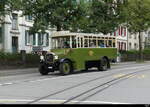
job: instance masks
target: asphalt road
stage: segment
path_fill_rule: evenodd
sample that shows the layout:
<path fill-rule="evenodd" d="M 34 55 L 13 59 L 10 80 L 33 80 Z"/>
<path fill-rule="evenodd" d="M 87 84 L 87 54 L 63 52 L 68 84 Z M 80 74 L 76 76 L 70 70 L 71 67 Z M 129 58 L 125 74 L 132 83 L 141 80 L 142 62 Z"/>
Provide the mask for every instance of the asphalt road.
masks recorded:
<path fill-rule="evenodd" d="M 105 72 L 101 72 L 96 70 L 92 70 L 87 72 L 80 72 L 76 73 L 66 76 L 60 76 L 59 73 L 53 73 L 46 76 L 41 76 L 38 72 L 33 72 L 26 74 L 3 76 L 0 77 L 0 104 L 150 104 L 150 96 L 149 92 L 150 88 L 150 62 L 141 64 L 131 63 L 125 63 L 117 64 L 110 69 L 110 70 Z M 38 70 L 36 69 L 25 69 L 28 70 Z"/>

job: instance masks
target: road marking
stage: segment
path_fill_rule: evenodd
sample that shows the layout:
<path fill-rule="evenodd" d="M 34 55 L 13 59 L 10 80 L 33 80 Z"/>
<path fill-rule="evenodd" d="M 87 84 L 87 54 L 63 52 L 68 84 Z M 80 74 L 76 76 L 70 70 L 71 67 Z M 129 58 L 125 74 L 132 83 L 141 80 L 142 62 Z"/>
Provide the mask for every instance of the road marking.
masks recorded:
<path fill-rule="evenodd" d="M 94 104 L 128 104 L 130 103 L 126 103 L 114 102 L 100 101 L 71 101 L 67 103 L 70 103 L 68 104 L 77 103 L 82 103 L 87 104 L 85 103 Z M 0 102 L 3 103 L 11 103 L 24 102 L 31 102 L 35 100 L 20 99 L 0 99 Z M 36 103 L 41 103 L 39 102 L 43 103 L 41 102 L 45 103 L 43 102 L 47 103 L 51 103 L 54 104 L 59 103 L 60 104 L 65 102 L 68 100 L 56 100 L 52 99 L 54 100 L 46 99 L 48 100 L 41 100 Z"/>
<path fill-rule="evenodd" d="M 36 82 L 40 82 L 49 80 L 49 78 L 47 79 L 41 79 L 30 81 L 27 82 L 31 83 Z"/>
<path fill-rule="evenodd" d="M 130 75 L 126 76 L 126 78 L 134 78 L 136 76 L 134 75 Z"/>
<path fill-rule="evenodd" d="M 12 85 L 14 83 L 6 83 L 3 85 Z"/>
<path fill-rule="evenodd" d="M 86 104 L 86 103 L 89 103 L 89 104 L 127 104 L 127 103 L 119 103 L 119 102 L 106 102 L 106 101 L 71 101 L 67 103 L 72 104 L 72 103 L 83 103 Z M 63 103 L 66 102 L 67 100 L 40 100 L 39 102 L 48 102 L 49 103 L 55 104 L 55 103 Z M 129 104 L 129 103 L 128 103 Z"/>
<path fill-rule="evenodd" d="M 139 78 L 137 79 L 142 79 L 147 77 L 145 75 L 141 75 L 137 77 Z"/>
<path fill-rule="evenodd" d="M 3 83 L 5 84 L 0 84 L 0 86 L 12 85 L 15 83 Z"/>
<path fill-rule="evenodd" d="M 125 76 L 125 74 L 118 74 L 113 76 L 115 77 L 113 78 L 119 78 Z"/>

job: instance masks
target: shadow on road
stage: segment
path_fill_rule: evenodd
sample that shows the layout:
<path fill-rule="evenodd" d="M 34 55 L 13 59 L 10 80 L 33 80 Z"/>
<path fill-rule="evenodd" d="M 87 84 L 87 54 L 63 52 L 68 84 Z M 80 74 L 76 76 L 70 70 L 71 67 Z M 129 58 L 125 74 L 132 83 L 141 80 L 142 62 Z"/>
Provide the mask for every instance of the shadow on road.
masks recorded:
<path fill-rule="evenodd" d="M 95 69 L 91 69 L 93 70 L 84 71 L 86 70 L 76 71 L 74 71 L 74 72 L 68 75 L 65 76 L 76 75 L 88 73 L 98 72 L 102 72 L 104 71 L 99 71 Z M 61 76 L 63 75 L 59 73 L 59 71 L 53 73 L 50 73 L 46 76 Z M 105 72 L 107 72 L 106 70 Z"/>

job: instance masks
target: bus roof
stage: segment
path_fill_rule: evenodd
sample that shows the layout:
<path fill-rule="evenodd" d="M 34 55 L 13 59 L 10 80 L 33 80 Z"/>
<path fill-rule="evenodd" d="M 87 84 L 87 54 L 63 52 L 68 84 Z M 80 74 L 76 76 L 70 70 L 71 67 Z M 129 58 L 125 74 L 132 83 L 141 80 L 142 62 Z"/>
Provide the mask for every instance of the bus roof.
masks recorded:
<path fill-rule="evenodd" d="M 82 37 L 85 36 L 98 37 L 109 37 L 116 38 L 113 36 L 107 35 L 101 34 L 103 33 L 99 34 L 87 33 L 77 33 L 63 32 L 64 33 L 60 32 L 55 32 L 54 34 L 53 32 L 52 38 L 66 37 L 74 36 L 78 36 Z"/>

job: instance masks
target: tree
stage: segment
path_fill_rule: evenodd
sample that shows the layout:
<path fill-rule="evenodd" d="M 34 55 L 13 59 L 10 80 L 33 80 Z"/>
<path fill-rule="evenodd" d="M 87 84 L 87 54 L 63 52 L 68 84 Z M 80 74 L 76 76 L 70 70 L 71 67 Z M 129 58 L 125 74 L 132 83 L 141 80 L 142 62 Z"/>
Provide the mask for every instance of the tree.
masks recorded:
<path fill-rule="evenodd" d="M 113 0 L 92 0 L 91 3 L 92 1 L 91 11 L 90 20 L 91 20 L 89 24 L 90 24 L 89 26 L 91 30 L 91 32 L 95 32 L 99 33 L 101 32 L 105 34 L 107 34 L 115 31 L 118 27 L 121 21 L 119 20 L 121 19 L 120 16 L 120 7 L 122 2 L 119 1 L 121 0 L 117 0 L 116 2 Z"/>
<path fill-rule="evenodd" d="M 22 4 L 23 8 L 22 10 L 24 11 L 24 15 L 32 15 L 34 19 L 34 24 L 33 31 L 37 31 L 40 30 L 44 31 L 46 29 L 50 27 L 53 27 L 57 29 L 57 31 L 66 30 L 76 30 L 72 27 L 74 27 L 78 25 L 78 23 L 74 23 L 81 19 L 81 17 L 85 17 L 84 16 L 82 13 L 85 13 L 85 11 L 83 12 L 83 3 L 78 3 L 84 0 L 82 0 L 77 2 L 77 0 L 22 0 Z"/>
<path fill-rule="evenodd" d="M 21 5 L 21 0 L 0 0 L 0 23 L 4 22 L 3 21 L 3 19 L 6 14 L 10 14 L 14 11 L 18 11 L 20 9 Z"/>
<path fill-rule="evenodd" d="M 139 59 L 140 61 L 143 60 L 142 47 L 142 42 L 141 37 L 142 39 L 142 34 L 140 33 L 147 31 L 150 26 L 150 0 L 128 0 L 124 6 L 123 11 L 124 18 L 127 26 L 130 31 L 130 32 L 134 33 L 138 33 L 139 35 Z"/>

